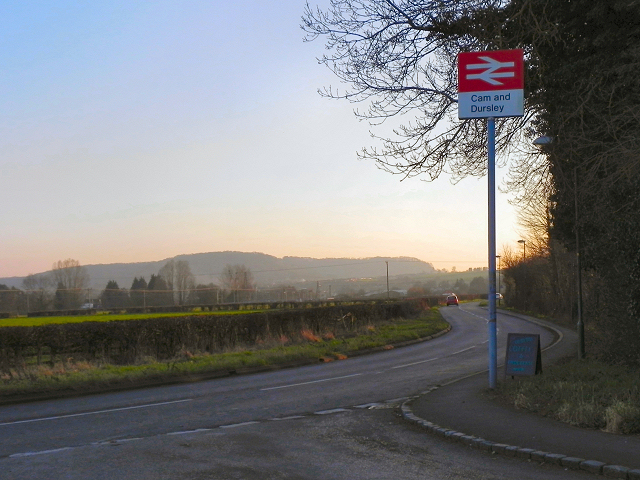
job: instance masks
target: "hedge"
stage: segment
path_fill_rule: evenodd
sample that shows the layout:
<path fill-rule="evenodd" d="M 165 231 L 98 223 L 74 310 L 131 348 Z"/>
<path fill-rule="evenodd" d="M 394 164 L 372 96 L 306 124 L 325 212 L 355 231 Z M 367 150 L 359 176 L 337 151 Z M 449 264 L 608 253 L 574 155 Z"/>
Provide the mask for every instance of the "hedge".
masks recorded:
<path fill-rule="evenodd" d="M 377 303 L 335 306 L 231 315 L 202 315 L 156 318 L 140 320 L 55 324 L 32 327 L 4 327 L 0 329 L 0 373 L 6 373 L 27 361 L 39 363 L 46 357 L 51 364 L 57 359 L 72 357 L 76 360 L 100 360 L 117 364 L 129 364 L 144 356 L 149 356 L 159 360 L 175 358 L 182 351 L 211 353 L 254 344 L 261 339 L 286 337 L 295 338 L 305 329 L 319 335 L 329 331 L 337 336 L 352 333 L 365 326 L 394 318 L 411 316 L 434 302 L 426 299 L 389 303 Z"/>

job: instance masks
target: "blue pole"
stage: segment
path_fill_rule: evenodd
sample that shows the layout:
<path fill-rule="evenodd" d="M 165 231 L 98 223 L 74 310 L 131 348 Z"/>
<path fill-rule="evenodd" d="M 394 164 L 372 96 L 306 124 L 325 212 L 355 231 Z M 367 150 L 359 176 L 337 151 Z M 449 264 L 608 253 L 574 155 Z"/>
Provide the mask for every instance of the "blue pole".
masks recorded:
<path fill-rule="evenodd" d="M 489 388 L 495 389 L 497 385 L 497 330 L 496 321 L 497 317 L 496 308 L 496 216 L 495 193 L 496 188 L 495 181 L 495 118 L 489 117 L 487 120 L 488 142 L 488 245 L 489 285 L 488 300 L 489 308 L 488 329 L 489 361 Z"/>

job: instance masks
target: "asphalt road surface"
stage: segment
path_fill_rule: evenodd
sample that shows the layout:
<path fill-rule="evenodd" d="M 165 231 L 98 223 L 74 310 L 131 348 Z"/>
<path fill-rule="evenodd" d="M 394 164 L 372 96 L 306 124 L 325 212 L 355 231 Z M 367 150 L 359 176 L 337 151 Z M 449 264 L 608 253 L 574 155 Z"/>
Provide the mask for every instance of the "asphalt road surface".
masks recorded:
<path fill-rule="evenodd" d="M 399 420 L 393 410 L 403 399 L 453 379 L 487 369 L 487 312 L 473 304 L 441 309 L 453 331 L 432 341 L 337 362 L 190 384 L 5 407 L 0 407 L 0 478 L 59 479 L 144 479 L 179 478 L 183 480 L 213 478 L 282 479 L 465 478 L 543 478 L 565 478 L 584 478 L 561 469 L 542 467 L 511 459 L 493 457 L 453 444 L 447 444 Z M 499 315 L 498 358 L 504 355 L 507 332 L 540 333 L 543 348 L 553 343 L 557 337 L 545 328 L 516 318 Z"/>

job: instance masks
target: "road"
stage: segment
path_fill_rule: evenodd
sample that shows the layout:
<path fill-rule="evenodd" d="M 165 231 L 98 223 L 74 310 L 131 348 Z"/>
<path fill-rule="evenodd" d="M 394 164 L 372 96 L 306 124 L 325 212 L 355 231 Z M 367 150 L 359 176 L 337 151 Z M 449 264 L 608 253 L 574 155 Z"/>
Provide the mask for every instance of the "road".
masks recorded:
<path fill-rule="evenodd" d="M 384 476 L 382 470 L 374 468 L 374 476 L 357 476 L 358 464 L 366 453 L 366 438 L 390 435 L 398 445 L 404 429 L 412 439 L 419 434 L 393 416 L 393 407 L 405 398 L 426 390 L 431 387 L 487 368 L 487 340 L 486 311 L 473 303 L 442 309 L 443 315 L 452 326 L 451 332 L 439 338 L 410 346 L 336 362 L 190 384 L 5 407 L 0 408 L 0 478 L 49 478 L 273 478 L 415 478 L 410 472 L 419 472 L 422 460 L 392 447 L 385 454 L 404 459 L 402 463 L 408 470 L 400 475 L 397 469 Z M 332 453 L 342 466 L 328 476 L 313 474 L 312 457 L 319 467 L 327 463 L 317 459 L 315 449 L 323 445 L 329 452 L 336 448 L 326 437 L 332 428 L 350 430 L 342 424 L 350 424 L 355 431 L 371 429 L 371 434 L 356 434 L 363 446 L 362 455 L 348 449 Z M 540 333 L 543 348 L 554 342 L 557 336 L 542 327 L 511 317 L 499 315 L 498 351 L 503 355 L 507 332 Z M 341 440 L 353 446 L 354 436 L 345 435 Z M 236 452 L 234 446 L 243 445 L 244 456 Z M 469 475 L 478 475 L 477 467 L 469 467 Z M 486 478 L 462 475 L 450 478 Z M 451 446 L 437 446 L 446 450 L 456 450 Z M 369 425 L 369 420 L 378 422 L 374 428 Z M 319 440 L 311 441 L 313 431 Z M 480 463 L 493 462 L 485 457 Z M 361 469 L 364 473 L 368 467 L 363 463 Z"/>

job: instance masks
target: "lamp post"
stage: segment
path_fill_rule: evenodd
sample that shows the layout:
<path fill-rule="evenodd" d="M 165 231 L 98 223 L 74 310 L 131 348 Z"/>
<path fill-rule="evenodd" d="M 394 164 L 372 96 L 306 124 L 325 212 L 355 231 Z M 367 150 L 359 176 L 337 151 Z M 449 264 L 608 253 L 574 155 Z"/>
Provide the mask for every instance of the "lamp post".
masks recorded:
<path fill-rule="evenodd" d="M 523 260 L 527 261 L 526 260 L 526 241 L 522 239 L 521 239 L 517 242 L 523 245 Z"/>
<path fill-rule="evenodd" d="M 387 291 L 387 298 L 390 299 L 389 280 L 389 262 L 387 261 L 385 261 L 386 265 L 386 273 Z"/>
<path fill-rule="evenodd" d="M 579 224 L 578 193 L 578 179 L 577 166 L 574 169 L 574 199 L 575 221 L 576 254 L 577 296 L 577 313 L 578 346 L 579 350 L 578 353 L 579 359 L 584 359 L 585 355 L 585 350 L 584 327 L 582 312 L 582 289 L 581 268 L 580 245 Z"/>

